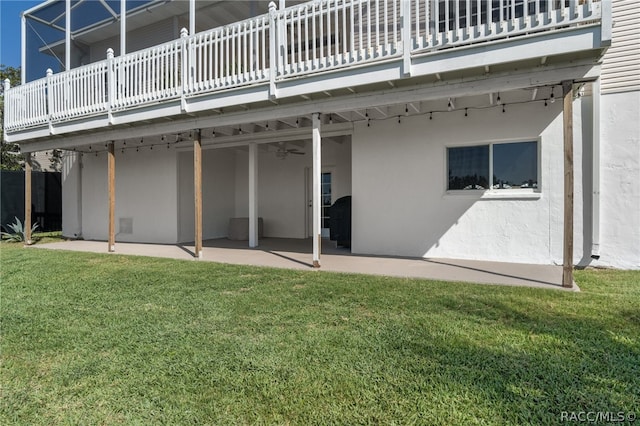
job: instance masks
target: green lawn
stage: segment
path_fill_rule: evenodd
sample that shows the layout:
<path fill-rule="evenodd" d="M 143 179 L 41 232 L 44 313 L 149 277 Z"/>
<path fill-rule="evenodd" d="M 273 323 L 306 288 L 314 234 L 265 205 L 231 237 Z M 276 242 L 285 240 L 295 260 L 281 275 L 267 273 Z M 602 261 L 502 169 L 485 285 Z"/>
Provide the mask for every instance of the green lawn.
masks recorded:
<path fill-rule="evenodd" d="M 562 411 L 640 412 L 640 273 L 598 270 L 575 272 L 581 293 L 341 274 L 283 270 L 188 261 L 26 249 L 17 244 L 1 244 L 1 381 L 0 424 L 444 424 L 558 424 Z"/>

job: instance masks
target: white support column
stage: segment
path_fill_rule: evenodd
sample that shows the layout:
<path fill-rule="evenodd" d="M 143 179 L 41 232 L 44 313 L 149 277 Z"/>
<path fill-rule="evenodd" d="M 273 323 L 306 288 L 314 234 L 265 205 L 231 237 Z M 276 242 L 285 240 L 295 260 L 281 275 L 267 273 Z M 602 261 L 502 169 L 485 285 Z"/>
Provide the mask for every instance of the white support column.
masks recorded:
<path fill-rule="evenodd" d="M 402 22 L 402 31 L 401 33 L 403 41 L 403 74 L 408 77 L 411 73 L 411 52 L 413 44 L 411 26 L 411 1 L 402 1 L 400 10 Z"/>
<path fill-rule="evenodd" d="M 71 70 L 71 0 L 66 0 L 65 5 L 65 71 Z"/>
<path fill-rule="evenodd" d="M 189 0 L 189 34 L 193 35 L 194 34 L 196 33 L 196 15 L 195 0 Z"/>
<path fill-rule="evenodd" d="M 23 12 L 21 16 L 21 84 L 25 85 L 26 81 L 26 18 Z"/>
<path fill-rule="evenodd" d="M 321 211 L 322 207 L 321 196 L 321 145 L 320 116 L 319 112 L 312 115 L 312 150 L 313 154 L 312 165 L 312 209 L 313 213 L 312 217 L 313 229 L 313 268 L 320 268 L 321 238 Z"/>
<path fill-rule="evenodd" d="M 126 54 L 126 0 L 120 0 L 120 56 L 121 56 Z"/>
<path fill-rule="evenodd" d="M 276 86 L 275 82 L 277 74 L 277 69 L 279 62 L 276 55 L 279 54 L 278 45 L 279 47 L 280 33 L 278 23 L 276 16 L 276 6 L 273 1 L 269 3 L 269 71 L 270 85 L 269 94 L 272 99 L 276 98 Z"/>
<path fill-rule="evenodd" d="M 258 148 L 256 142 L 251 142 L 249 145 L 249 177 L 248 175 L 249 184 L 249 247 L 252 248 L 258 247 L 259 243 L 258 236 L 259 236 L 258 229 L 258 178 Z"/>

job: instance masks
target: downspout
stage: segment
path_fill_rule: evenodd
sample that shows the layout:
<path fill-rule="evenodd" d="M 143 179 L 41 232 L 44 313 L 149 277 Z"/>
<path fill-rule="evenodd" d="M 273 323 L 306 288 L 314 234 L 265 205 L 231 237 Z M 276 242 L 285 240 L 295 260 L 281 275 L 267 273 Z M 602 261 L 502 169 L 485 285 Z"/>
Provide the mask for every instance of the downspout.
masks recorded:
<path fill-rule="evenodd" d="M 601 95 L 600 90 L 600 79 L 596 79 L 592 84 L 592 192 L 592 239 L 591 258 L 596 259 L 600 259 L 600 99 Z"/>

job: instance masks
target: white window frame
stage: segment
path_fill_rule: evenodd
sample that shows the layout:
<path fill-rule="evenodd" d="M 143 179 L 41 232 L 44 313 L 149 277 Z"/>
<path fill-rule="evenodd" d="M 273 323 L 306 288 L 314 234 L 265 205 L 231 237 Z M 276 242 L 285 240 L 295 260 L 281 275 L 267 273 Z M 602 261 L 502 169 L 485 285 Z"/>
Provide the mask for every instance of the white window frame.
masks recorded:
<path fill-rule="evenodd" d="M 497 139 L 446 144 L 443 151 L 444 165 L 444 174 L 443 178 L 444 188 L 444 197 L 466 197 L 485 199 L 499 199 L 512 198 L 519 199 L 530 198 L 537 199 L 542 198 L 542 137 L 530 137 L 502 139 Z M 492 189 L 493 183 L 493 146 L 495 145 L 522 142 L 537 142 L 537 188 Z M 490 188 L 483 190 L 448 190 L 448 184 L 449 180 L 448 173 L 449 162 L 448 161 L 448 152 L 449 148 L 455 148 L 479 146 L 484 146 L 489 145 L 489 175 Z"/>

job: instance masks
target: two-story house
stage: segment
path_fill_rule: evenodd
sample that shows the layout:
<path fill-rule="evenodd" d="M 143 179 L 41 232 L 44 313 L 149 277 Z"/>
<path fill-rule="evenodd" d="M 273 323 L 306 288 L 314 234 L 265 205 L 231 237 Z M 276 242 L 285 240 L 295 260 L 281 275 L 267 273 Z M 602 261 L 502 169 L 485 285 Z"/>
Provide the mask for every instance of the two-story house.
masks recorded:
<path fill-rule="evenodd" d="M 639 35 L 640 5 L 630 0 L 319 0 L 306 2 L 220 1 L 79 1 L 49 0 L 23 14 L 24 84 L 6 90 L 5 140 L 19 143 L 25 153 L 56 148 L 65 150 L 63 227 L 65 236 L 108 241 L 108 251 L 118 242 L 178 243 L 195 241 L 196 257 L 202 252 L 202 240 L 226 237 L 230 219 L 248 216 L 250 247 L 259 245 L 259 217 L 264 222 L 264 237 L 310 238 L 315 266 L 321 264 L 320 241 L 326 234 L 329 206 L 341 196 L 352 196 L 351 249 L 354 253 L 420 257 L 440 257 L 565 265 L 564 285 L 570 285 L 573 264 L 640 269 L 640 54 Z M 29 54 L 60 58 L 62 72 L 32 68 Z M 28 35 L 41 26 L 49 38 Z"/>

